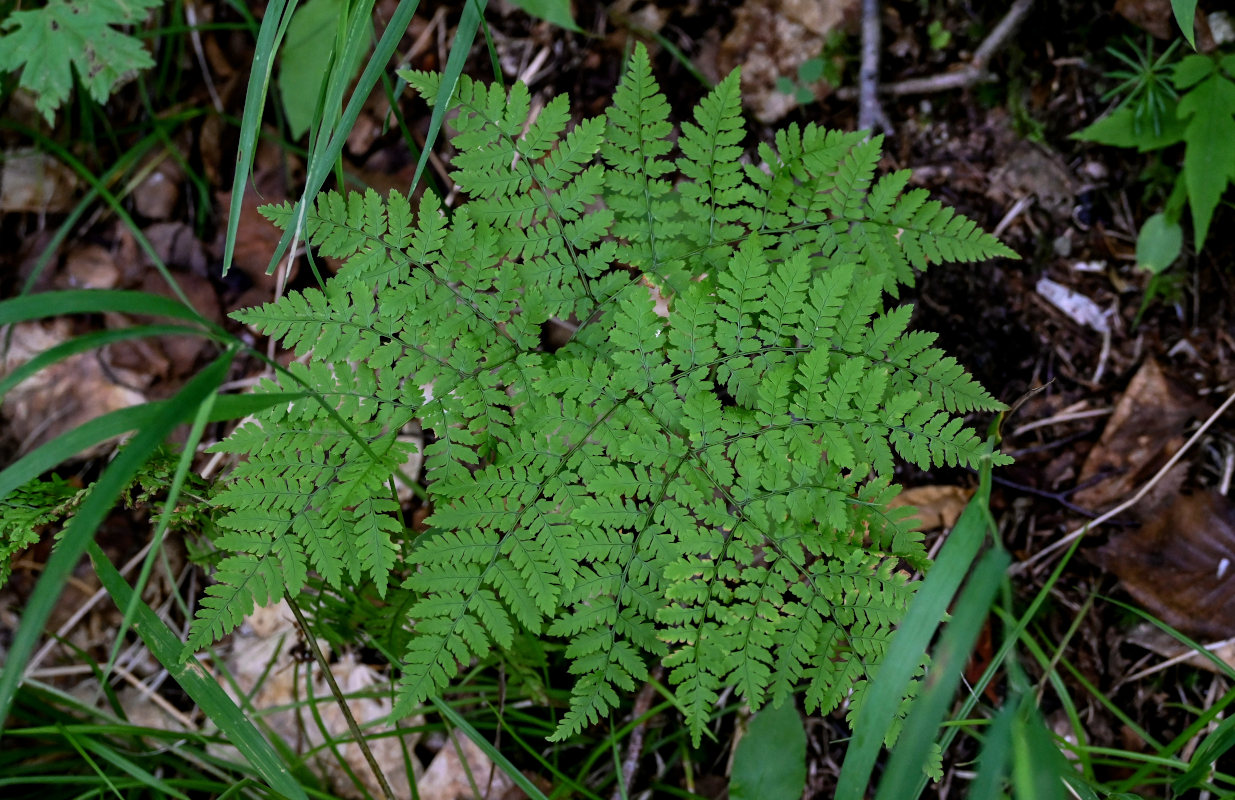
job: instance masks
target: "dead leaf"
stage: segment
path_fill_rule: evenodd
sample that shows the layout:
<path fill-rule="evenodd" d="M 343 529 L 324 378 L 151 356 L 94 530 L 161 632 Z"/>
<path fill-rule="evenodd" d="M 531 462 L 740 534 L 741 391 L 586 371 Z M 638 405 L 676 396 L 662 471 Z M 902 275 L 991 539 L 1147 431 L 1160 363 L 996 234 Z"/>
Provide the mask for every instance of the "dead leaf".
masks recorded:
<path fill-rule="evenodd" d="M 510 778 L 503 772 L 496 769 L 492 761 L 466 736 L 457 734 L 442 747 L 417 782 L 417 787 L 421 800 L 472 800 L 477 797 L 472 788 L 473 779 L 482 792 L 481 800 L 518 800 L 527 796 L 517 790 Z"/>
<path fill-rule="evenodd" d="M 973 489 L 967 489 L 957 486 L 932 485 L 909 488 L 903 491 L 890 503 L 890 507 L 913 506 L 917 512 L 913 518 L 917 520 L 916 530 L 926 531 L 952 528 L 967 504 L 973 493 Z"/>
<path fill-rule="evenodd" d="M 336 749 L 371 797 L 382 797 L 382 792 L 358 745 L 350 742 L 349 726 L 315 663 L 299 663 L 291 656 L 298 639 L 294 618 L 284 600 L 270 606 L 257 609 L 234 634 L 226 663 L 238 688 L 251 698 L 252 705 L 274 732 L 299 754 L 323 751 L 326 735 L 336 742 Z M 424 771 L 411 753 L 420 735 L 386 736 L 392 726 L 376 722 L 390 716 L 392 706 L 387 693 L 373 689 L 385 679 L 372 668 L 358 661 L 351 653 L 343 653 L 330 669 L 344 695 L 364 694 L 348 699 L 348 706 L 356 720 L 367 733 L 370 750 L 398 798 L 411 797 L 410 779 L 404 760 L 404 745 L 412 761 L 412 768 L 417 777 Z M 364 797 L 334 757 L 310 758 L 307 763 L 322 774 L 342 798 Z M 219 681 L 233 697 L 235 692 L 229 681 Z M 402 727 L 421 724 L 419 719 L 403 721 Z M 420 788 L 420 798 L 428 797 Z"/>
<path fill-rule="evenodd" d="M 1124 500 L 1153 475 L 1183 445 L 1188 420 L 1206 414 L 1205 405 L 1166 377 L 1156 362 L 1150 359 L 1141 367 L 1116 405 L 1099 442 L 1088 454 L 1077 482 L 1082 486 L 1091 481 L 1095 482 L 1075 493 L 1073 499 L 1077 504 L 1098 511 Z M 1146 513 L 1152 513 L 1152 508 L 1177 492 L 1186 471 L 1186 465 L 1180 463 L 1164 478 L 1141 504 Z"/>
<path fill-rule="evenodd" d="M 132 387 L 140 385 L 140 376 L 125 370 L 105 368 L 97 352 L 87 352 L 65 359 L 25 380 L 5 395 L 0 411 L 7 423 L 5 434 L 17 442 L 19 452 L 28 452 L 85 422 L 109 412 L 146 402 L 144 395 Z M 14 327 L 10 347 L 0 366 L 0 374 L 5 374 L 42 352 L 71 338 L 68 320 L 58 319 L 48 323 L 20 323 Z M 108 440 L 78 454 L 84 458 L 107 452 L 114 443 Z"/>
<path fill-rule="evenodd" d="M 75 173 L 55 158 L 31 148 L 5 151 L 0 168 L 0 212 L 15 212 L 63 213 L 72 209 L 79 182 Z"/>
<path fill-rule="evenodd" d="M 139 214 L 151 220 L 164 220 L 170 217 L 180 197 L 180 186 L 184 179 L 183 173 L 175 162 L 169 158 L 165 158 L 158 165 L 154 167 L 136 187 L 132 193 L 135 207 Z"/>
<path fill-rule="evenodd" d="M 1123 587 L 1148 611 L 1170 625 L 1189 635 L 1220 639 L 1235 637 L 1235 509 L 1230 499 L 1211 491 L 1176 497 L 1173 502 L 1145 521 L 1140 528 L 1117 536 L 1094 553 L 1095 561 L 1118 576 Z"/>
<path fill-rule="evenodd" d="M 99 245 L 86 245 L 73 249 L 66 258 L 64 270 L 65 288 L 86 289 L 113 289 L 119 286 L 121 278 L 121 272 L 110 252 Z"/>
<path fill-rule="evenodd" d="M 748 0 L 736 11 L 734 28 L 721 43 L 718 59 L 719 72 L 723 75 L 740 65 L 743 101 L 762 122 L 774 122 L 798 107 L 798 101 L 791 95 L 776 89 L 777 79 L 783 76 L 796 81 L 798 68 L 809 59 L 820 56 L 829 33 L 852 25 L 857 20 L 858 2 L 854 0 Z M 814 88 L 817 97 L 821 97 L 831 89 L 818 82 Z"/>

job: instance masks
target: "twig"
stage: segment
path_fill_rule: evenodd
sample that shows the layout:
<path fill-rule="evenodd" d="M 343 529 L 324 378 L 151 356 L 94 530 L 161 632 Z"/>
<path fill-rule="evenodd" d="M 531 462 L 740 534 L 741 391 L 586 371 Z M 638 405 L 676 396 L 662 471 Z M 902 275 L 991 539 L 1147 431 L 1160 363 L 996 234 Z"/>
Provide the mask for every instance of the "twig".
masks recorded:
<path fill-rule="evenodd" d="M 1223 403 L 1200 427 L 1151 479 L 1146 482 L 1131 498 L 1063 537 L 1022 562 L 1013 566 L 1010 571 L 1015 574 L 1023 571 L 1055 552 L 1069 545 L 1076 539 L 1084 535 L 1091 527 L 1102 524 L 1136 504 L 1169 472 L 1223 413 L 1235 403 L 1235 393 L 1232 393 Z"/>
<path fill-rule="evenodd" d="M 635 699 L 631 717 L 638 721 L 631 732 L 622 766 L 621 781 L 612 794 L 612 800 L 622 800 L 623 795 L 628 794 L 641 759 L 647 721 L 639 719 L 648 713 L 655 690 L 654 681 L 659 680 L 661 668 L 657 667 L 652 676 L 653 680 L 646 682 Z"/>
<path fill-rule="evenodd" d="M 879 71 L 881 47 L 881 16 L 879 0 L 862 0 L 861 61 L 859 76 L 859 98 L 858 129 L 874 133 L 877 127 L 886 133 L 891 134 L 891 127 L 878 98 L 879 86 Z"/>
<path fill-rule="evenodd" d="M 967 87 L 996 78 L 987 69 L 992 56 L 1003 46 L 1027 15 L 1033 4 L 1033 0 L 1017 0 L 976 50 L 970 62 L 956 69 L 924 78 L 915 78 L 881 86 L 879 91 L 890 95 L 925 94 Z M 836 92 L 839 99 L 854 100 L 858 93 L 850 87 Z"/>
<path fill-rule="evenodd" d="M 396 796 L 376 760 L 353 715 L 349 706 L 336 681 L 332 671 L 294 598 L 286 591 L 284 596 L 327 683 L 333 696 L 345 719 L 352 736 L 365 758 L 387 800 L 396 800 Z"/>

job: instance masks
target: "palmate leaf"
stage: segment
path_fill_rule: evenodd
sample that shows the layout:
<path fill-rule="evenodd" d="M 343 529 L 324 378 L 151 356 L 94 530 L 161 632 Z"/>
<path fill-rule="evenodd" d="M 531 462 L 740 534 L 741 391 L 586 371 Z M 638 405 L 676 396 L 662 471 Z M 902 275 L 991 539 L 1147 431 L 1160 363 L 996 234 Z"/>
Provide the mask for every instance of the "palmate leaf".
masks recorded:
<path fill-rule="evenodd" d="M 365 579 L 380 593 L 395 583 L 408 599 L 386 624 L 406 628 L 398 712 L 438 695 L 461 668 L 529 635 L 563 640 L 575 687 L 554 739 L 601 720 L 662 661 L 697 742 L 721 695 L 732 688 L 754 706 L 803 693 L 808 709 L 828 713 L 850 696 L 856 704 L 914 590 L 895 568 L 929 561 L 904 512 L 887 510 L 896 457 L 921 465 L 978 464 L 984 449 L 959 415 L 1000 406 L 923 334 L 908 331 L 909 307 L 884 311 L 884 294 L 934 262 L 1008 254 L 997 241 L 908 185 L 906 173 L 876 178 L 879 142 L 811 127 L 784 131 L 760 150 L 761 166 L 740 166 L 743 134 L 736 73 L 718 84 L 676 138 L 645 50 L 637 49 L 606 117 L 572 123 L 565 100 L 549 100 L 530 122 L 531 93 L 461 80 L 453 104 L 456 183 L 465 199 L 447 214 L 427 195 L 416 210 L 400 195 L 324 195 L 308 216 L 309 243 L 346 263 L 324 290 L 309 289 L 237 315 L 305 359 L 261 392 L 310 388 L 312 396 L 270 407 L 218 447 L 246 458 L 216 495 L 225 560 L 191 636 L 192 647 L 225 633 L 253 603 L 275 591 L 275 574 L 297 589 L 311 570 L 328 588 Z M 426 480 L 431 508 L 427 534 L 404 530 L 388 481 L 407 453 L 398 431 L 416 419 L 427 433 Z M 439 80 L 429 73 L 402 73 L 420 94 L 435 99 Z M 570 330 L 569 341 L 548 347 L 545 332 Z M 291 224 L 289 207 L 267 211 L 276 224 Z"/>
<path fill-rule="evenodd" d="M 36 96 L 36 108 L 52 125 L 55 112 L 69 96 L 73 71 L 96 103 L 103 103 L 127 73 L 153 66 L 154 62 L 140 40 L 120 32 L 115 26 L 141 23 L 150 10 L 163 5 L 163 0 L 93 0 L 86 2 L 71 0 L 51 0 L 42 8 L 12 12 L 0 25 L 5 32 L 0 38 L 0 70 L 22 70 L 20 86 Z"/>

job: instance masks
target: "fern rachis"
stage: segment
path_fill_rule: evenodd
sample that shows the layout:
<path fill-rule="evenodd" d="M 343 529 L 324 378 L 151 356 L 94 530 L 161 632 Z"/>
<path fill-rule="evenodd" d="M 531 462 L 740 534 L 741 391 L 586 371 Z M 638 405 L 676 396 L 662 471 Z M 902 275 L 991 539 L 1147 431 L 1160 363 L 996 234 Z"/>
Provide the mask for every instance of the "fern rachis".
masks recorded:
<path fill-rule="evenodd" d="M 912 592 L 895 564 L 926 565 L 925 552 L 901 511 L 887 511 L 895 456 L 920 464 L 976 464 L 985 450 L 958 415 L 999 406 L 923 333 L 907 332 L 908 307 L 885 312 L 882 300 L 931 262 L 983 259 L 1011 251 L 917 189 L 904 194 L 906 172 L 874 179 L 880 141 L 808 127 L 778 133 L 776 147 L 760 146 L 761 167 L 740 165 L 742 126 L 736 73 L 715 87 L 673 144 L 667 108 L 642 48 L 635 53 L 607 117 L 570 126 L 565 100 L 554 100 L 528 125 L 529 92 L 518 83 L 509 92 L 464 79 L 455 91 L 455 181 L 469 199 L 448 213 L 427 193 L 415 211 L 401 194 L 324 194 L 306 216 L 310 243 L 347 264 L 322 290 L 309 289 L 237 316 L 308 359 L 294 374 L 319 395 L 265 411 L 217 447 L 247 457 L 217 496 L 226 558 L 190 634 L 187 652 L 217 639 L 270 593 L 301 590 L 314 572 L 326 588 L 367 579 L 390 602 L 386 624 L 407 630 L 399 697 L 404 709 L 440 692 L 463 665 L 528 635 L 562 638 L 576 681 L 573 699 L 556 735 L 564 738 L 609 712 L 658 659 L 666 664 L 697 741 L 724 686 L 733 686 L 754 706 L 804 691 L 808 707 L 824 713 L 863 688 Z M 414 537 L 399 523 L 390 478 L 408 454 L 397 433 L 416 418 L 433 437 L 425 449 L 430 531 Z M 554 351 L 541 346 L 544 324 L 578 319 L 571 340 Z M 422 97 L 436 97 L 437 75 L 403 73 Z M 295 223 L 291 206 L 266 211 L 281 226 Z M 264 383 L 261 391 L 290 391 L 286 379 Z"/>

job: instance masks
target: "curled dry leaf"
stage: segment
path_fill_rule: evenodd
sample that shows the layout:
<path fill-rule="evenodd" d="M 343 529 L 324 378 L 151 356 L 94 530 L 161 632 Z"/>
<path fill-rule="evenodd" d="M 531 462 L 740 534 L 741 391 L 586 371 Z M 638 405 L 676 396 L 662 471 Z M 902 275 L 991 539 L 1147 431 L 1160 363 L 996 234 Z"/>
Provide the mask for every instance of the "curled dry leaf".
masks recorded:
<path fill-rule="evenodd" d="M 973 493 L 973 490 L 957 486 L 931 485 L 910 488 L 904 491 L 890 503 L 890 507 L 913 506 L 916 510 L 917 530 L 927 531 L 939 529 L 949 529 L 953 527 Z"/>
<path fill-rule="evenodd" d="M 1188 635 L 1217 639 L 1235 637 L 1235 503 L 1214 491 L 1179 496 L 1143 523 L 1140 528 L 1115 537 L 1095 553 L 1095 561 L 1118 576 L 1123 587 L 1148 611 Z"/>
<path fill-rule="evenodd" d="M 1186 440 L 1185 430 L 1189 420 L 1207 414 L 1206 406 L 1168 378 L 1151 358 L 1141 367 L 1116 405 L 1099 442 L 1090 452 L 1081 470 L 1078 485 L 1090 484 L 1073 495 L 1073 502 L 1094 510 L 1102 510 L 1126 499 L 1155 474 Z M 1142 513 L 1152 516 L 1154 509 L 1178 492 L 1187 467 L 1182 463 L 1175 466 L 1141 503 Z"/>
<path fill-rule="evenodd" d="M 65 165 L 48 155 L 33 149 L 22 149 L 5 152 L 0 160 L 0 212 L 62 213 L 71 210 L 79 183 L 76 175 Z"/>
<path fill-rule="evenodd" d="M 25 380 L 5 395 L 0 411 L 6 422 L 5 432 L 22 453 L 28 452 L 91 419 L 116 410 L 145 402 L 146 398 L 132 387 L 140 385 L 142 377 L 126 370 L 105 366 L 98 352 L 88 352 L 65 359 Z M 59 319 L 50 323 L 30 322 L 14 326 L 10 345 L 0 365 L 0 374 L 5 374 L 39 354 L 71 338 L 69 321 Z M 112 442 L 103 442 L 78 455 L 84 458 L 107 452 L 112 446 Z"/>

